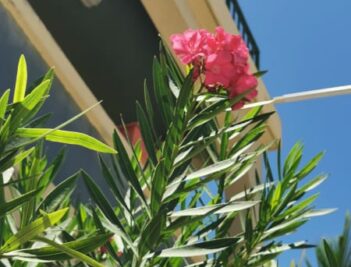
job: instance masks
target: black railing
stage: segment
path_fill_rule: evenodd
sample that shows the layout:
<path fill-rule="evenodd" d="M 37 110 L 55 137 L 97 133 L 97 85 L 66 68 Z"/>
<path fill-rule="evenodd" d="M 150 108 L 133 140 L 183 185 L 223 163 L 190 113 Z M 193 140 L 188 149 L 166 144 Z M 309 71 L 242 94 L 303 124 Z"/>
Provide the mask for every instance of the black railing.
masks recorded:
<path fill-rule="evenodd" d="M 226 0 L 226 3 L 231 14 L 233 18 L 236 23 L 236 25 L 242 36 L 242 37 L 246 44 L 250 52 L 250 54 L 255 63 L 257 68 L 259 69 L 260 65 L 260 53 L 259 48 L 255 40 L 246 20 L 241 8 L 237 0 Z"/>

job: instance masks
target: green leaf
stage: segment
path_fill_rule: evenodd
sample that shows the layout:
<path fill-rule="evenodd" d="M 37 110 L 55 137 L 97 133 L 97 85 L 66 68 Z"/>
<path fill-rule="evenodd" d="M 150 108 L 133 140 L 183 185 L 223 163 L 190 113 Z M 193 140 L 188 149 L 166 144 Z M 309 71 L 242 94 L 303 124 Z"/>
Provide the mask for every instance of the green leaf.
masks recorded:
<path fill-rule="evenodd" d="M 283 177 L 290 176 L 288 175 L 297 169 L 295 168 L 297 168 L 302 156 L 303 146 L 300 142 L 297 142 L 292 148 L 289 153 L 285 161 L 283 168 Z"/>
<path fill-rule="evenodd" d="M 293 249 L 304 249 L 313 247 L 315 246 L 307 244 L 305 241 L 298 241 L 300 242 L 296 242 L 288 244 L 282 244 L 273 246 L 268 249 L 262 251 L 254 254 L 251 256 L 254 257 L 265 255 L 281 253 L 281 252 Z"/>
<path fill-rule="evenodd" d="M 102 211 L 107 218 L 114 224 L 124 231 L 123 225 L 120 222 L 113 209 L 110 204 L 105 197 L 105 196 L 100 189 L 89 175 L 84 171 L 82 171 L 82 173 L 83 179 L 86 185 L 88 190 L 94 201 Z"/>
<path fill-rule="evenodd" d="M 177 99 L 176 108 L 177 110 L 175 114 L 179 115 L 179 112 L 184 112 L 184 109 L 189 101 L 191 100 L 190 98 L 193 88 L 193 83 L 194 85 L 193 78 L 192 70 L 187 76 L 185 79 L 183 84 L 180 90 L 179 95 Z"/>
<path fill-rule="evenodd" d="M 19 102 L 20 102 L 24 99 L 25 95 L 26 88 L 27 84 L 27 66 L 25 58 L 23 55 L 21 55 L 19 61 L 17 71 L 16 81 L 13 100 L 14 103 Z"/>
<path fill-rule="evenodd" d="M 97 228 L 101 233 L 106 234 L 106 231 L 95 209 L 92 208 L 91 210 L 92 212 L 94 221 Z M 107 249 L 112 258 L 120 264 L 120 260 L 117 255 L 115 250 L 111 244 L 110 240 L 112 237 L 110 234 L 109 239 L 104 245 Z"/>
<path fill-rule="evenodd" d="M 268 71 L 269 70 L 264 70 L 262 71 L 258 71 L 252 74 L 257 78 L 259 78 L 265 75 Z"/>
<path fill-rule="evenodd" d="M 146 225 L 143 229 L 139 240 L 139 250 L 141 255 L 145 255 L 145 253 L 153 249 L 154 249 L 154 247 L 159 241 L 162 229 L 166 228 L 165 227 L 166 221 L 166 215 L 165 211 L 161 209 Z"/>
<path fill-rule="evenodd" d="M 81 146 L 95 151 L 106 153 L 113 153 L 111 154 L 117 153 L 115 150 L 105 144 L 90 136 L 82 133 L 69 131 L 60 130 L 56 130 L 52 131 L 52 129 L 44 128 L 20 128 L 15 132 L 19 137 L 30 138 L 36 138 L 44 136 L 45 140 L 61 143 Z"/>
<path fill-rule="evenodd" d="M 156 214 L 158 211 L 161 205 L 161 201 L 166 188 L 167 182 L 167 178 L 165 174 L 164 167 L 164 162 L 162 159 L 157 166 L 153 178 L 152 182 L 151 195 L 151 201 L 150 205 L 152 214 Z"/>
<path fill-rule="evenodd" d="M 74 190 L 76 186 L 76 181 L 79 175 L 80 175 L 80 171 L 76 173 L 63 181 L 52 190 L 45 198 L 38 207 L 37 210 L 43 209 L 44 210 L 48 212 L 51 212 L 58 208 L 66 199 L 70 197 Z"/>
<path fill-rule="evenodd" d="M 301 218 L 296 218 L 292 220 L 284 222 L 275 226 L 270 228 L 264 232 L 264 238 L 268 237 L 272 238 L 276 236 L 280 236 L 284 235 L 293 231 L 299 227 L 306 222 L 307 222 L 307 219 L 300 217 Z M 272 237 L 273 233 L 275 235 Z"/>
<path fill-rule="evenodd" d="M 151 100 L 146 80 L 144 80 L 144 99 L 146 110 L 150 124 L 153 126 L 154 112 L 153 106 Z"/>
<path fill-rule="evenodd" d="M 7 239 L 4 245 L 0 249 L 0 254 L 12 251 L 16 249 L 20 246 L 36 237 L 37 236 L 42 233 L 48 228 L 54 225 L 60 221 L 67 212 L 69 208 L 65 208 L 52 213 L 47 214 L 37 219 L 28 225 L 25 226 L 14 235 Z"/>
<path fill-rule="evenodd" d="M 57 243 L 49 239 L 42 237 L 37 237 L 36 239 L 42 242 L 44 242 L 59 250 L 68 255 L 72 257 L 88 264 L 91 266 L 96 267 L 103 267 L 105 266 L 101 264 L 90 257 L 65 245 Z"/>
<path fill-rule="evenodd" d="M 211 131 L 208 135 L 202 135 L 195 140 L 187 142 L 180 147 L 180 152 L 175 160 L 175 166 L 177 167 L 199 154 L 206 149 L 213 143 L 221 136 L 225 134 L 231 135 L 236 132 L 239 132 L 243 130 L 254 123 L 258 122 L 262 122 L 266 120 L 270 117 L 272 113 L 268 113 L 260 115 L 253 118 L 245 120 L 238 122 L 226 127 L 224 127 L 215 131 Z M 231 137 L 229 140 L 233 138 Z"/>
<path fill-rule="evenodd" d="M 319 194 L 317 193 L 298 203 L 293 205 L 293 206 L 284 211 L 277 219 L 281 219 L 288 218 L 288 216 L 294 216 L 295 211 L 297 214 L 299 211 L 303 211 L 306 207 L 307 208 L 315 201 Z"/>
<path fill-rule="evenodd" d="M 208 176 L 216 174 L 227 170 L 232 167 L 236 163 L 237 159 L 228 159 L 226 160 L 220 161 L 196 171 L 189 174 L 185 177 L 183 177 L 180 179 L 176 180 L 167 186 L 167 188 L 173 187 L 173 186 L 183 182 L 192 180 L 198 178 L 204 178 Z"/>
<path fill-rule="evenodd" d="M 339 266 L 339 265 L 335 256 L 335 254 L 332 249 L 329 245 L 327 240 L 324 239 L 323 242 L 324 251 L 325 251 L 329 264 L 329 266 Z"/>
<path fill-rule="evenodd" d="M 297 174 L 297 178 L 300 179 L 306 176 L 315 169 L 315 168 L 323 157 L 324 156 L 324 152 L 320 152 L 305 165 L 301 171 Z"/>
<path fill-rule="evenodd" d="M 26 158 L 33 152 L 35 148 L 33 147 L 29 149 L 22 152 L 18 153 L 16 151 L 11 153 L 7 156 L 4 158 L 0 160 L 0 172 L 3 172 L 9 168 L 14 166 L 16 165 Z"/>
<path fill-rule="evenodd" d="M 139 123 L 142 136 L 143 140 L 149 156 L 155 166 L 157 163 L 157 159 L 156 155 L 155 146 L 154 148 L 155 141 L 153 138 L 153 131 L 150 124 L 149 123 L 144 111 L 141 106 L 139 102 L 136 103 L 136 108 L 137 118 Z"/>
<path fill-rule="evenodd" d="M 184 78 L 184 76 L 179 66 L 175 60 L 167 45 L 165 44 L 164 40 L 161 40 L 161 55 L 163 55 L 165 56 L 160 58 L 165 60 L 164 64 L 167 66 L 167 72 L 171 79 L 175 82 L 178 87 L 180 87 L 183 82 Z"/>
<path fill-rule="evenodd" d="M 23 101 L 20 102 L 15 104 L 13 112 L 13 117 L 11 125 L 11 130 L 15 130 L 34 115 L 37 111 L 35 109 L 44 98 L 46 95 L 47 97 L 47 92 L 49 91 L 51 82 L 48 80 L 46 80 L 41 83 L 30 93 L 25 97 Z"/>
<path fill-rule="evenodd" d="M 230 108 L 235 104 L 242 100 L 246 95 L 252 91 L 253 90 L 247 90 L 246 92 L 242 93 L 231 99 L 223 98 L 217 102 L 205 108 L 192 118 L 189 122 L 188 129 L 192 129 L 199 126 L 204 124 L 209 121 L 213 119 L 219 114 Z"/>
<path fill-rule="evenodd" d="M 152 254 L 149 254 L 148 257 L 190 257 L 201 256 L 220 252 L 229 247 L 234 245 L 238 242 L 239 238 L 223 238 L 221 239 L 216 239 L 209 241 L 202 242 L 194 244 L 171 248 L 165 249 Z"/>
<path fill-rule="evenodd" d="M 117 132 L 115 131 L 114 130 L 113 137 L 113 138 L 116 150 L 118 151 L 118 155 L 116 155 L 116 158 L 120 164 L 123 171 L 130 184 L 135 191 L 138 195 L 142 202 L 144 206 L 147 210 L 149 209 L 142 189 L 135 172 L 132 166 L 129 158 L 127 153 Z"/>
<path fill-rule="evenodd" d="M 247 197 L 251 195 L 262 191 L 272 186 L 275 183 L 264 183 L 266 184 L 261 184 L 249 189 L 245 189 L 245 191 L 243 191 L 234 195 L 230 198 L 230 201 L 234 201 L 242 198 Z"/>
<path fill-rule="evenodd" d="M 15 150 L 21 147 L 32 144 L 43 138 L 50 133 L 63 128 L 64 127 L 78 119 L 98 105 L 101 103 L 99 102 L 98 102 L 87 109 L 76 115 L 70 119 L 64 122 L 52 129 L 51 129 L 43 135 L 39 136 L 36 138 L 24 141 L 25 142 L 17 142 L 13 145 L 9 145 L 6 147 L 6 151 L 10 151 Z M 31 94 L 26 97 L 26 98 L 21 104 L 26 101 L 27 97 L 29 97 Z M 28 111 L 24 110 L 24 114 L 28 113 L 26 112 Z M 13 123 L 10 124 L 13 126 Z M 13 128 L 16 129 L 17 129 L 17 127 Z M 8 120 L 10 117 L 9 115 Z"/>
<path fill-rule="evenodd" d="M 333 208 L 335 209 L 321 209 L 308 211 L 301 217 L 305 218 L 308 218 L 322 216 L 330 214 L 336 211 L 337 209 Z"/>
<path fill-rule="evenodd" d="M 126 203 L 125 202 L 120 190 L 119 189 L 117 185 L 119 181 L 115 182 L 113 177 L 105 162 L 101 156 L 99 154 L 99 159 L 100 165 L 102 169 L 103 175 L 110 188 L 119 204 L 122 206 L 130 213 L 130 211 Z"/>
<path fill-rule="evenodd" d="M 27 260 L 32 261 L 30 260 L 36 259 L 48 261 L 59 261 L 71 259 L 73 256 L 65 253 L 65 252 L 58 248 L 53 246 L 42 246 L 44 247 L 29 249 L 24 249 L 11 252 L 6 254 L 6 256 L 10 256 L 20 260 Z M 109 234 L 101 234 L 68 242 L 61 244 L 62 245 L 69 248 L 86 254 L 89 253 L 103 245 L 113 234 L 107 233 Z"/>
<path fill-rule="evenodd" d="M 324 174 L 320 175 L 319 175 L 310 181 L 305 184 L 297 191 L 296 196 L 296 197 L 300 197 L 301 196 L 305 193 L 310 191 L 315 188 L 326 180 L 328 176 Z"/>
<path fill-rule="evenodd" d="M 1 97 L 0 100 L 0 119 L 4 119 L 5 114 L 7 109 L 8 102 L 10 91 L 10 89 L 8 89 L 8 91 L 7 89 Z"/>
<path fill-rule="evenodd" d="M 215 209 L 214 214 L 230 213 L 231 212 L 239 211 L 250 208 L 258 204 L 260 202 L 258 201 L 240 201 L 236 202 L 221 204 L 212 205 L 189 209 L 171 212 L 169 215 L 171 217 L 193 216 L 201 216 L 207 214 L 211 214 L 211 211 Z"/>
<path fill-rule="evenodd" d="M 119 236 L 126 242 L 133 252 L 135 256 L 139 257 L 139 253 L 135 245 L 130 238 L 129 235 L 119 228 L 114 224 L 109 221 L 106 217 L 107 216 L 102 216 L 101 221 L 102 225 L 109 231 Z"/>
<path fill-rule="evenodd" d="M 25 203 L 37 195 L 40 190 L 39 188 L 38 190 L 34 190 L 26 193 L 8 202 L 2 203 L 0 203 L 0 217 L 4 216 L 7 213 L 14 210 L 18 208 L 24 203 Z"/>
<path fill-rule="evenodd" d="M 270 202 L 272 209 L 274 209 L 279 203 L 281 198 L 282 192 L 282 184 L 279 182 L 275 188 L 274 191 L 272 198 Z"/>
<path fill-rule="evenodd" d="M 170 91 L 168 87 L 166 74 L 164 69 L 162 68 L 160 63 L 159 62 L 155 56 L 153 63 L 153 81 L 155 97 L 160 110 L 160 113 L 165 124 L 166 125 L 170 125 L 171 121 L 172 121 L 173 105 L 172 97 L 170 93 Z"/>

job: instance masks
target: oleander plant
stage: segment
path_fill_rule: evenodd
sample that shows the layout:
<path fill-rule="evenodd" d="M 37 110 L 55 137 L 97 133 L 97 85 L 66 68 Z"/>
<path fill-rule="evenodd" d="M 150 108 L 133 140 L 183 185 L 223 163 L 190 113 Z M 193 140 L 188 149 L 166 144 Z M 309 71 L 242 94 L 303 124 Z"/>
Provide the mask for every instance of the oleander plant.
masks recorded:
<path fill-rule="evenodd" d="M 179 67 L 177 60 L 161 41 L 159 56 L 153 59 L 153 91 L 145 83 L 143 103 L 136 102 L 136 111 L 142 139 L 132 144 L 122 120 L 127 146 L 117 131 L 112 134 L 114 149 L 85 134 L 66 131 L 62 128 L 85 113 L 80 114 L 53 129 L 43 128 L 46 116 L 35 116 L 49 95 L 53 75 L 52 70 L 27 89 L 25 59 L 20 58 L 13 102 L 9 103 L 10 91 L 6 91 L 0 99 L 0 166 L 3 178 L 0 187 L 0 263 L 4 266 L 191 266 L 271 266 L 278 255 L 287 250 L 308 248 L 312 246 L 304 241 L 284 244 L 284 235 L 292 233 L 313 217 L 331 213 L 331 209 L 315 210 L 313 204 L 318 195 L 309 193 L 327 178 L 324 174 L 308 178 L 324 154 L 320 153 L 302 166 L 303 146 L 298 142 L 291 150 L 284 162 L 281 158 L 279 140 L 263 144 L 262 137 L 266 131 L 266 122 L 274 113 L 264 113 L 260 107 L 242 111 L 244 104 L 257 96 L 258 77 L 264 72 L 250 73 L 248 50 L 240 36 L 228 34 L 218 27 L 214 34 L 201 30 L 189 30 L 171 37 L 173 52 L 185 66 L 184 70 Z M 54 187 L 53 182 L 63 158 L 63 151 L 50 163 L 44 153 L 45 141 L 50 141 L 82 146 L 111 156 L 99 156 L 102 175 L 113 196 L 112 202 L 89 174 L 78 166 L 75 174 Z M 72 197 L 77 180 L 82 178 L 89 192 L 91 201 L 72 206 Z M 268 151 L 273 146 L 278 147 L 274 170 Z"/>
<path fill-rule="evenodd" d="M 79 173 L 74 174 L 55 187 L 52 182 L 58 170 L 63 158 L 63 151 L 50 163 L 43 152 L 44 140 L 81 146 L 104 153 L 116 153 L 116 151 L 103 143 L 85 134 L 81 133 L 62 130 L 63 127 L 83 115 L 84 112 L 52 129 L 41 127 L 48 115 L 36 116 L 49 96 L 50 89 L 53 79 L 53 70 L 49 71 L 32 85 L 27 87 L 27 70 L 25 58 L 21 56 L 19 61 L 16 81 L 12 101 L 10 101 L 10 90 L 5 91 L 0 99 L 0 171 L 1 175 L 0 184 L 0 262 L 1 266 L 22 266 L 33 265 L 32 261 L 40 262 L 41 267 L 45 262 L 70 260 L 74 258 L 76 262 L 84 262 L 92 266 L 104 266 L 86 254 L 93 251 L 104 243 L 111 237 L 111 233 L 102 233 L 97 231 L 86 234 L 77 235 L 72 231 L 68 232 L 65 225 L 69 223 L 70 196 L 74 190 L 75 181 L 78 177 Z"/>

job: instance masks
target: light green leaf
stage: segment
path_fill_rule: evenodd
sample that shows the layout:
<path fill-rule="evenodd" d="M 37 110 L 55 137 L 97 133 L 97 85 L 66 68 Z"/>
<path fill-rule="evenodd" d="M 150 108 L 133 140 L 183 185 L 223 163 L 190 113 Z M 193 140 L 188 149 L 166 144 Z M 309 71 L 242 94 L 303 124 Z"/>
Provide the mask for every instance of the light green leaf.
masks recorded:
<path fill-rule="evenodd" d="M 306 176 L 315 169 L 315 168 L 323 157 L 324 156 L 324 152 L 320 152 L 305 165 L 301 171 L 297 174 L 297 178 L 300 179 Z"/>
<path fill-rule="evenodd" d="M 201 256 L 216 253 L 222 251 L 228 247 L 233 246 L 238 242 L 239 238 L 225 238 L 221 239 L 217 239 L 189 245 L 177 247 L 165 249 L 155 253 L 147 255 L 149 257 L 190 257 Z"/>
<path fill-rule="evenodd" d="M 44 80 L 46 81 L 41 82 L 38 86 L 34 88 L 32 92 L 27 95 L 20 103 L 16 104 L 15 104 L 13 112 L 13 118 L 11 124 L 11 129 L 16 130 L 17 128 L 22 126 L 24 122 L 25 122 L 33 116 L 34 116 L 37 111 L 36 108 L 43 100 L 47 95 L 48 90 L 49 92 L 51 82 L 48 80 Z"/>
<path fill-rule="evenodd" d="M 47 214 L 37 219 L 28 225 L 25 226 L 14 235 L 10 237 L 0 249 L 0 254 L 12 251 L 16 249 L 23 244 L 31 240 L 43 232 L 48 228 L 54 225 L 60 221 L 67 212 L 69 208 L 65 208 L 52 213 Z"/>
<path fill-rule="evenodd" d="M 305 213 L 302 217 L 305 218 L 309 218 L 314 217 L 327 215 L 332 213 L 336 211 L 338 209 L 329 208 L 331 209 L 324 209 L 312 210 Z"/>
<path fill-rule="evenodd" d="M 25 58 L 23 55 L 21 55 L 19 61 L 17 71 L 16 82 L 15 86 L 13 102 L 16 103 L 16 102 L 20 102 L 24 99 L 25 95 L 26 88 L 27 84 L 27 66 Z"/>
<path fill-rule="evenodd" d="M 62 250 L 52 246 L 44 246 L 44 247 L 29 249 L 24 249 L 11 252 L 5 255 L 17 258 L 21 260 L 28 260 L 37 259 L 41 260 L 50 261 L 67 260 L 72 258 L 72 255 L 67 254 Z M 100 234 L 95 236 L 89 237 L 68 242 L 60 244 L 71 249 L 78 251 L 82 253 L 88 253 L 103 245 L 113 234 Z M 26 255 L 27 257 L 23 256 Z"/>
<path fill-rule="evenodd" d="M 262 184 L 246 190 L 234 195 L 230 198 L 230 201 L 234 201 L 251 195 L 262 191 L 267 188 L 270 188 L 274 183 L 272 182 L 270 183 Z"/>
<path fill-rule="evenodd" d="M 250 208 L 259 203 L 259 201 L 237 201 L 239 202 L 235 202 L 227 204 L 220 204 L 195 208 L 171 212 L 170 217 L 194 216 L 200 216 L 211 213 L 212 210 L 217 210 L 213 213 L 216 214 L 228 213 L 232 212 L 239 211 Z"/>
<path fill-rule="evenodd" d="M 114 154 L 117 153 L 115 150 L 98 140 L 86 134 L 76 132 L 60 130 L 56 130 L 52 131 L 52 129 L 44 128 L 20 128 L 15 132 L 18 136 L 26 138 L 36 138 L 44 136 L 45 140 L 61 143 L 81 146 L 95 151 L 106 153 L 110 153 Z"/>
<path fill-rule="evenodd" d="M 35 148 L 33 147 L 29 149 L 19 153 L 15 152 L 11 153 L 6 157 L 0 160 L 0 172 L 3 172 L 9 168 L 14 166 L 16 165 L 26 158 L 33 152 Z"/>
<path fill-rule="evenodd" d="M 275 188 L 274 191 L 271 201 L 270 200 L 271 208 L 274 209 L 279 203 L 281 198 L 282 192 L 282 183 L 279 182 Z"/>
<path fill-rule="evenodd" d="M 44 242 L 61 251 L 65 253 L 74 258 L 86 263 L 91 266 L 96 267 L 103 267 L 105 266 L 101 264 L 90 257 L 63 244 L 60 244 L 53 241 L 49 239 L 42 237 L 37 237 L 36 239 L 40 241 Z"/>
<path fill-rule="evenodd" d="M 179 179 L 170 184 L 170 185 L 166 187 L 169 188 L 185 181 L 189 181 L 193 179 L 199 178 L 203 178 L 226 170 L 233 166 L 236 163 L 237 159 L 228 159 L 223 161 L 217 162 L 213 164 L 201 169 L 194 172 L 181 179 Z"/>
<path fill-rule="evenodd" d="M 8 102 L 10 91 L 10 89 L 8 89 L 8 91 L 7 89 L 1 97 L 0 100 L 0 119 L 4 119 L 5 114 L 7 109 Z"/>

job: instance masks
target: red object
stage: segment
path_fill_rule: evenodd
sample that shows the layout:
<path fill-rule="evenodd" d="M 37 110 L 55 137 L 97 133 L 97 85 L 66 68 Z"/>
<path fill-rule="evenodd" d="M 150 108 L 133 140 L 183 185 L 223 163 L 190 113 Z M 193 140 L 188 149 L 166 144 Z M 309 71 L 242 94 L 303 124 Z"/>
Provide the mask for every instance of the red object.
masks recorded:
<path fill-rule="evenodd" d="M 106 246 L 102 246 L 101 248 L 100 246 L 100 253 L 102 254 L 106 254 L 107 252 L 108 251 Z"/>
<path fill-rule="evenodd" d="M 143 165 L 146 161 L 148 157 L 148 154 L 146 150 L 144 142 L 143 142 L 140 129 L 139 124 L 138 122 L 132 122 L 125 125 L 130 142 L 134 145 L 140 140 L 141 144 L 142 155 L 141 156 L 141 162 Z M 121 132 L 124 137 L 127 137 L 125 133 L 125 130 L 123 126 L 118 126 L 119 131 Z"/>

